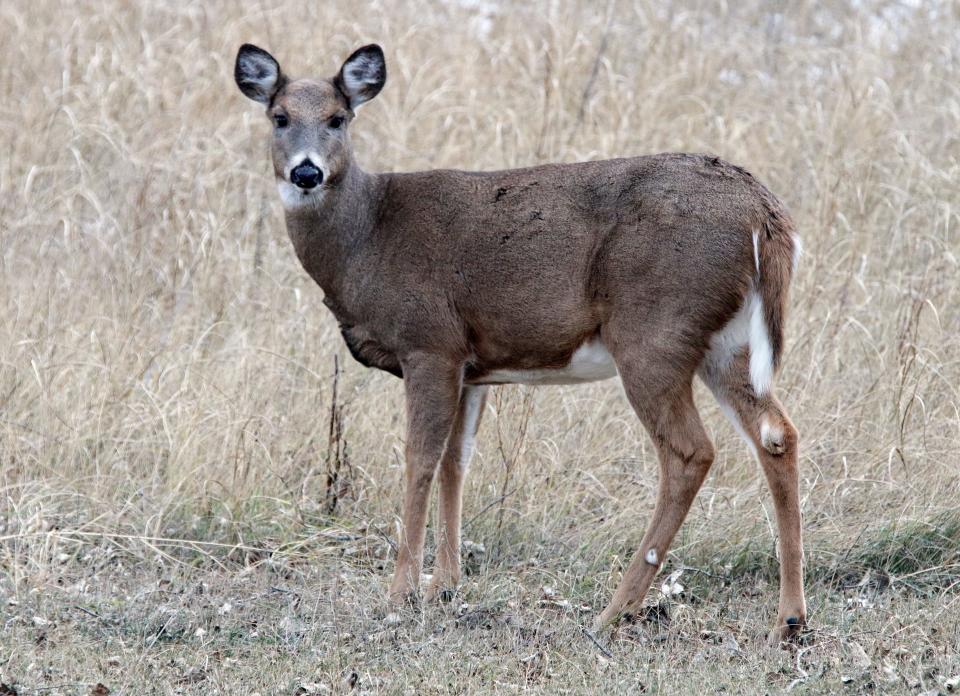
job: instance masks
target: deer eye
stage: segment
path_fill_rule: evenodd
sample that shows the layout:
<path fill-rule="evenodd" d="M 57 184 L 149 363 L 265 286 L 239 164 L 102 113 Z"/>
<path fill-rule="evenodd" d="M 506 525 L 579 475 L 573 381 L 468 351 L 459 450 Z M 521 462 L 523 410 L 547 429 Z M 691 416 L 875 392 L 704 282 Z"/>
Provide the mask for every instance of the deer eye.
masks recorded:
<path fill-rule="evenodd" d="M 334 129 L 338 129 L 342 126 L 344 122 L 344 118 L 341 116 L 334 116 L 328 121 L 330 128 Z"/>
<path fill-rule="evenodd" d="M 276 113 L 273 118 L 275 124 L 277 128 L 283 128 L 287 126 L 289 122 L 288 118 L 284 113 Z"/>

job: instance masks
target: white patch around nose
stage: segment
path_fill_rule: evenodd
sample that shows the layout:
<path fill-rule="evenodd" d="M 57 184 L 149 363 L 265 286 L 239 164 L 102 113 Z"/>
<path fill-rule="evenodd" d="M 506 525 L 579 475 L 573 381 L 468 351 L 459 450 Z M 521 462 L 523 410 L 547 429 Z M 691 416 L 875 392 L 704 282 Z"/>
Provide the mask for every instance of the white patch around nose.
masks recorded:
<path fill-rule="evenodd" d="M 293 210 L 302 208 L 315 206 L 322 202 L 326 193 L 326 189 L 323 185 L 307 190 L 301 188 L 284 179 L 278 179 L 277 185 L 281 200 L 283 205 L 286 210 Z"/>
<path fill-rule="evenodd" d="M 326 182 L 329 171 L 326 162 L 318 152 L 310 150 L 308 151 L 299 151 L 289 158 L 284 174 L 285 179 L 289 180 L 293 169 L 307 161 L 311 163 L 320 170 L 323 175 L 323 181 Z"/>
<path fill-rule="evenodd" d="M 325 185 L 327 180 L 329 171 L 325 162 L 317 152 L 312 150 L 296 152 L 287 162 L 282 179 L 278 179 L 278 190 L 285 210 L 293 210 L 317 205 L 325 198 L 326 189 Z M 322 183 L 312 189 L 302 189 L 289 181 L 293 169 L 308 160 L 319 169 L 323 176 Z"/>

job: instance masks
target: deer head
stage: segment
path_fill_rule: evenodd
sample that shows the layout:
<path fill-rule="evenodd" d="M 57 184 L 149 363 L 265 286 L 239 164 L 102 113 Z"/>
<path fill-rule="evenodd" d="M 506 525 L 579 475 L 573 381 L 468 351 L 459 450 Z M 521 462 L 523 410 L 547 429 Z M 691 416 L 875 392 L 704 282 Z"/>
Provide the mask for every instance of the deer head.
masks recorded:
<path fill-rule="evenodd" d="M 240 90 L 248 97 L 263 104 L 272 123 L 272 161 L 281 198 L 288 209 L 317 204 L 342 181 L 352 161 L 352 151 L 348 131 L 357 107 L 375 97 L 386 83 L 386 69 L 383 49 L 373 44 L 362 47 L 353 52 L 334 76 L 326 79 L 290 79 L 283 72 L 278 62 L 266 51 L 249 43 L 239 49 L 235 65 L 235 79 Z"/>

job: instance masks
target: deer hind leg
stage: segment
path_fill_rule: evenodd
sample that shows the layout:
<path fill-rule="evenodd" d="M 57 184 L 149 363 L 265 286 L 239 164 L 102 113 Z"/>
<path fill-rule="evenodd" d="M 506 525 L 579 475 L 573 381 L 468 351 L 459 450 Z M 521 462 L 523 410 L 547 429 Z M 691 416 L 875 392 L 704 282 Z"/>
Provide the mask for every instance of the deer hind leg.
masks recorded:
<path fill-rule="evenodd" d="M 463 387 L 456 417 L 440 464 L 438 509 L 439 521 L 436 538 L 437 547 L 436 562 L 432 581 L 427 593 L 427 599 L 448 599 L 459 584 L 460 576 L 460 538 L 463 484 L 467 468 L 473 453 L 475 439 L 487 395 L 488 387 L 467 385 Z"/>
<path fill-rule="evenodd" d="M 654 441 L 659 456 L 660 476 L 654 513 L 639 548 L 607 607 L 598 618 L 598 626 L 602 627 L 637 614 L 642 607 L 644 597 L 665 558 L 671 543 L 682 523 L 714 459 L 714 449 L 707 436 L 693 402 L 692 389 L 692 374 L 676 376 L 675 386 L 664 389 L 663 374 L 651 379 L 641 373 L 641 364 L 620 359 L 618 365 L 629 400 Z M 672 361 L 659 361 L 653 369 L 661 369 Z M 649 356 L 643 362 L 652 365 Z"/>
<path fill-rule="evenodd" d="M 771 490 L 780 539 L 780 594 L 777 622 L 769 637 L 773 644 L 799 635 L 806 623 L 806 609 L 803 584 L 803 554 L 798 476 L 798 433 L 781 404 L 771 392 L 757 397 L 750 383 L 749 356 L 747 349 L 718 364 L 707 358 L 700 370 L 700 375 L 716 397 L 723 410 L 745 440 L 759 461 Z"/>

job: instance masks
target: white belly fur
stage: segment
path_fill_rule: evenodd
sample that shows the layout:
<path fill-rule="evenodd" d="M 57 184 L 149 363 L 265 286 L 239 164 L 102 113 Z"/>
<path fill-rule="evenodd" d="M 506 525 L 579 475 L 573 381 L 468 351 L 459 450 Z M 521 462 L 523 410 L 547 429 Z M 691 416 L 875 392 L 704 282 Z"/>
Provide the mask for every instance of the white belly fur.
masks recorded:
<path fill-rule="evenodd" d="M 482 383 L 498 384 L 509 383 L 540 385 L 576 384 L 607 379 L 618 375 L 611 355 L 599 339 L 593 339 L 581 345 L 571 356 L 569 363 L 561 368 L 522 370 L 495 370 L 484 376 Z"/>

